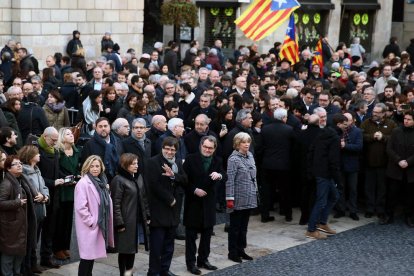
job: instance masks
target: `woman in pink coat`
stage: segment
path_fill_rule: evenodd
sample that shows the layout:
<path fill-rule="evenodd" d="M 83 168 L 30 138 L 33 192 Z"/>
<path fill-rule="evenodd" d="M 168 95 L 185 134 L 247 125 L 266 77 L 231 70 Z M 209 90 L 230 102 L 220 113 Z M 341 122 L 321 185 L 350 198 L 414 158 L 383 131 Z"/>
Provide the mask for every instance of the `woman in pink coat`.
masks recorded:
<path fill-rule="evenodd" d="M 81 260 L 79 266 L 78 275 L 92 275 L 92 271 L 95 259 L 107 257 L 105 249 L 109 246 L 114 247 L 113 228 L 113 218 L 112 201 L 109 192 L 109 186 L 104 172 L 105 168 L 100 157 L 96 155 L 92 155 L 87 158 L 82 167 L 81 171 L 82 179 L 76 184 L 74 201 L 76 230 L 79 252 Z"/>

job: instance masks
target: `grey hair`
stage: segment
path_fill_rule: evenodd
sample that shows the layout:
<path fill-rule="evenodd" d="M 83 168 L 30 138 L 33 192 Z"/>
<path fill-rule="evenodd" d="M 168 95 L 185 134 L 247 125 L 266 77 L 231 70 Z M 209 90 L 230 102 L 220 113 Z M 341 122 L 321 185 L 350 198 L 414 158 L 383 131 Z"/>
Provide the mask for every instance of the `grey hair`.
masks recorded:
<path fill-rule="evenodd" d="M 381 108 L 382 110 L 382 112 L 386 112 L 388 110 L 387 106 L 383 103 L 378 103 L 373 107 Z"/>
<path fill-rule="evenodd" d="M 287 96 L 290 98 L 296 98 L 298 96 L 298 92 L 297 89 L 293 88 L 289 88 L 288 90 L 287 88 L 286 95 Z"/>
<path fill-rule="evenodd" d="M 241 122 L 248 117 L 246 116 L 252 112 L 248 109 L 242 109 L 238 111 L 236 117 L 235 121 L 240 123 Z"/>
<path fill-rule="evenodd" d="M 311 125 L 319 125 L 319 119 L 320 119 L 318 115 L 316 114 L 311 114 L 308 119 L 308 124 Z"/>
<path fill-rule="evenodd" d="M 124 90 L 128 90 L 129 89 L 128 84 L 127 84 L 123 82 L 122 84 L 121 82 L 121 89 Z"/>
<path fill-rule="evenodd" d="M 205 141 L 207 140 L 213 143 L 214 145 L 215 150 L 217 147 L 217 140 L 214 136 L 210 135 L 206 135 L 208 136 L 203 136 L 200 141 L 200 149 L 203 144 L 204 142 Z"/>
<path fill-rule="evenodd" d="M 175 81 L 171 80 L 169 80 L 165 82 L 163 86 L 164 91 L 165 89 L 165 87 L 169 84 L 175 85 L 174 86 L 175 89 L 176 85 Z"/>
<path fill-rule="evenodd" d="M 160 123 L 162 119 L 163 119 L 167 120 L 166 119 L 163 115 L 154 115 L 152 119 L 151 124 L 154 125 L 158 123 L 159 121 Z"/>
<path fill-rule="evenodd" d="M 212 54 L 216 56 L 217 54 L 217 50 L 215 48 L 211 48 L 209 52 L 209 54 Z"/>
<path fill-rule="evenodd" d="M 43 133 L 44 136 L 49 136 L 53 134 L 58 133 L 57 129 L 55 127 L 51 126 L 46 128 L 45 129 Z"/>
<path fill-rule="evenodd" d="M 326 113 L 326 110 L 322 107 L 318 107 L 313 110 L 313 114 L 318 114 L 324 112 Z"/>
<path fill-rule="evenodd" d="M 111 128 L 112 130 L 116 132 L 120 127 L 126 123 L 129 124 L 127 120 L 124 118 L 118 118 L 112 123 Z"/>
<path fill-rule="evenodd" d="M 241 55 L 246 55 L 246 56 L 250 55 L 250 50 L 246 47 L 244 47 L 239 50 Z"/>
<path fill-rule="evenodd" d="M 183 123 L 183 120 L 180 118 L 171 118 L 168 122 L 168 129 L 171 131 L 173 131 L 175 127 L 179 124 Z"/>
<path fill-rule="evenodd" d="M 353 44 L 356 44 L 360 43 L 360 38 L 358 37 L 354 37 L 353 40 Z"/>
<path fill-rule="evenodd" d="M 211 120 L 207 115 L 203 114 L 198 114 L 200 115 L 197 115 L 195 119 L 199 118 L 203 119 L 203 120 L 207 125 L 209 124 Z"/>
<path fill-rule="evenodd" d="M 275 119 L 279 120 L 283 120 L 283 118 L 287 117 L 287 110 L 283 108 L 278 108 L 274 111 L 274 115 L 273 113 Z"/>
<path fill-rule="evenodd" d="M 144 126 L 145 127 L 146 127 L 146 123 L 147 124 L 145 120 L 146 119 L 140 118 L 135 118 L 132 122 L 131 126 L 133 127 L 138 123 Z"/>
<path fill-rule="evenodd" d="M 162 75 L 156 74 L 152 75 L 150 75 L 148 79 L 150 83 L 158 83 L 161 76 Z"/>

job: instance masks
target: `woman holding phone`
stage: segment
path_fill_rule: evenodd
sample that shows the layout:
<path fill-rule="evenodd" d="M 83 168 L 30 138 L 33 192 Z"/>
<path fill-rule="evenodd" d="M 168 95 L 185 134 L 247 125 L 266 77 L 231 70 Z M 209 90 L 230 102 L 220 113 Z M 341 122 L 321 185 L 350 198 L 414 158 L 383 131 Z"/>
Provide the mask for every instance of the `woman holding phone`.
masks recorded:
<path fill-rule="evenodd" d="M 70 128 L 61 128 L 58 135 L 57 148 L 59 151 L 59 170 L 60 178 L 64 179 L 63 185 L 58 185 L 57 197 L 55 197 L 56 209 L 56 228 L 53 239 L 53 250 L 55 258 L 61 260 L 70 259 L 70 244 L 72 232 L 73 211 L 74 199 L 74 192 L 76 181 L 80 179 L 79 164 L 80 153 L 74 143 L 74 136 Z"/>

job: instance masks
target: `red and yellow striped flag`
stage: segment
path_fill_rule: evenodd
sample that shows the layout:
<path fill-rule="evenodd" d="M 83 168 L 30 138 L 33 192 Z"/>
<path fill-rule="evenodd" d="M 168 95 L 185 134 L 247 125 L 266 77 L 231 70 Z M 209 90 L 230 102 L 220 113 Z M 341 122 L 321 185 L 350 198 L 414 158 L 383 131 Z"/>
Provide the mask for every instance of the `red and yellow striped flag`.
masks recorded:
<path fill-rule="evenodd" d="M 300 7 L 300 4 L 295 0 L 254 0 L 247 9 L 240 17 L 236 19 L 235 23 L 243 32 L 247 37 L 255 41 L 259 41 L 273 32 L 285 21 L 287 20 L 293 11 Z"/>
<path fill-rule="evenodd" d="M 299 56 L 298 37 L 296 33 L 294 15 L 293 13 L 291 14 L 286 34 L 286 36 L 280 51 L 279 56 L 281 60 L 286 59 L 287 59 L 291 62 L 291 66 L 299 62 Z"/>
<path fill-rule="evenodd" d="M 323 76 L 323 69 L 324 65 L 323 56 L 322 39 L 323 38 L 320 38 L 316 46 L 313 58 L 312 64 L 318 64 L 320 69 L 320 75 Z"/>

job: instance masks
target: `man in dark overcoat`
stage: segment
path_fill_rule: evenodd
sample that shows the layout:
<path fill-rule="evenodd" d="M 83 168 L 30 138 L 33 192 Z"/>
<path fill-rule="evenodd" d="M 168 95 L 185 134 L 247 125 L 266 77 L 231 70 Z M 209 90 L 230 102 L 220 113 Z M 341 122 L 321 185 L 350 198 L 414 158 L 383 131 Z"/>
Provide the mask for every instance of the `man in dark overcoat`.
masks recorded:
<path fill-rule="evenodd" d="M 210 243 L 213 227 L 216 222 L 216 211 L 215 206 L 216 200 L 215 187 L 226 176 L 222 166 L 222 159 L 214 154 L 217 148 L 217 139 L 212 135 L 201 137 L 200 146 L 200 151 L 189 155 L 188 156 L 183 166 L 188 178 L 188 185 L 186 189 L 186 193 L 184 207 L 184 224 L 186 228 L 186 261 L 187 269 L 193 274 L 200 275 L 201 271 L 197 267 L 216 271 L 217 267 L 210 264 L 208 260 L 210 249 Z M 196 241 L 198 233 L 201 233 L 196 268 Z"/>

